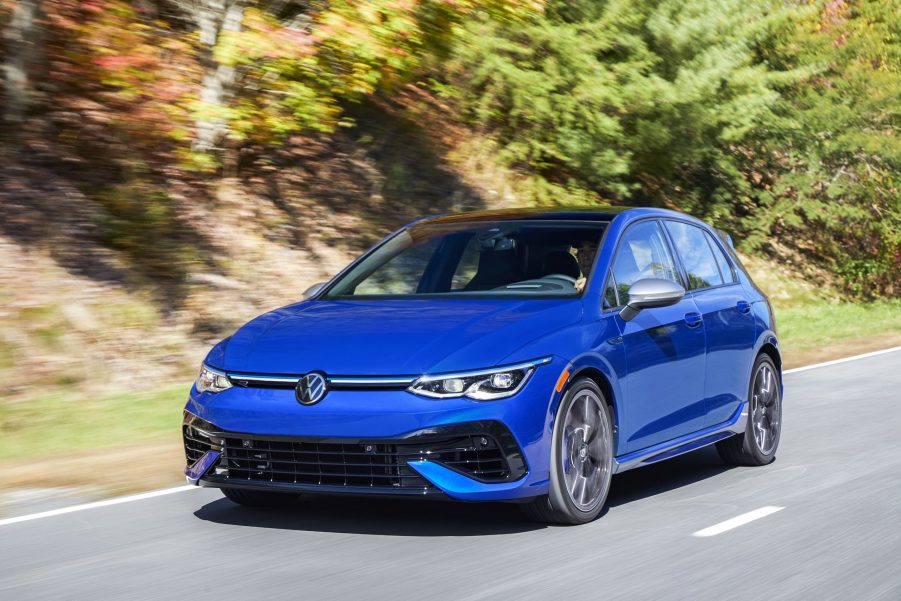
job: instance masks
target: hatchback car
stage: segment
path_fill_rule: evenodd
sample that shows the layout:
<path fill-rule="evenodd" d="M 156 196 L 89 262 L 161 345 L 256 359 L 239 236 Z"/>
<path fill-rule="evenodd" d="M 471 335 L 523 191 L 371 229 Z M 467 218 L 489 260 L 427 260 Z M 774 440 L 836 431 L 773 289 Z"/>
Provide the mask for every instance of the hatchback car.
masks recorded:
<path fill-rule="evenodd" d="M 310 288 L 305 300 L 257 317 L 209 351 L 185 407 L 183 432 L 189 482 L 221 489 L 227 498 L 247 506 L 272 504 L 304 493 L 396 495 L 475 501 L 516 501 L 536 520 L 583 524 L 601 513 L 614 474 L 654 463 L 714 443 L 725 462 L 760 466 L 773 460 L 781 436 L 781 358 L 770 305 L 739 262 L 728 238 L 697 219 L 666 209 L 500 210 L 420 219 L 386 238 L 327 283 Z"/>

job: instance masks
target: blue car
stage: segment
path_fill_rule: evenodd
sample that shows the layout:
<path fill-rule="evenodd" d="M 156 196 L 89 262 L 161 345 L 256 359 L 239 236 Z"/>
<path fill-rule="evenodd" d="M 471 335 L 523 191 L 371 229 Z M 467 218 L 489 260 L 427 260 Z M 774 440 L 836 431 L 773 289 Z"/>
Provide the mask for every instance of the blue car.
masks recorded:
<path fill-rule="evenodd" d="M 613 475 L 713 444 L 727 463 L 759 466 L 773 461 L 780 437 L 782 384 L 780 351 L 770 303 L 745 272 L 727 237 L 696 218 L 672 211 L 646 208 L 504 209 L 420 219 L 386 238 L 328 282 L 308 289 L 305 300 L 259 316 L 213 347 L 204 362 L 185 408 L 183 430 L 189 482 L 221 489 L 227 498 L 244 505 L 273 505 L 306 493 L 384 495 L 476 501 L 516 501 L 530 517 L 546 522 L 576 524 L 594 520 L 603 509 Z"/>

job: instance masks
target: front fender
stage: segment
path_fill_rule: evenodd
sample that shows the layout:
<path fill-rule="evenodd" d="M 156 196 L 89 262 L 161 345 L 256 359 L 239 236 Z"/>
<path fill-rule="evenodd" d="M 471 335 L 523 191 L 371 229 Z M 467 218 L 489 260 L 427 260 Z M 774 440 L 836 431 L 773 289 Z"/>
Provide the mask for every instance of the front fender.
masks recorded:
<path fill-rule="evenodd" d="M 776 366 L 779 372 L 780 395 L 784 394 L 784 387 L 782 373 L 782 366 L 783 364 L 781 348 L 775 332 L 769 329 L 765 329 L 759 333 L 755 342 L 754 349 L 754 355 L 755 359 L 765 347 L 774 352 L 777 357 Z M 746 375 L 749 382 L 751 376 L 750 369 L 753 369 L 753 364 Z"/>
<path fill-rule="evenodd" d="M 613 420 L 615 433 L 619 431 L 619 426 L 626 412 L 623 380 L 627 374 L 625 355 L 621 334 L 615 320 L 606 318 L 597 321 L 579 324 L 578 328 L 569 328 L 556 334 L 566 339 L 565 344 L 556 344 L 567 348 L 562 352 L 558 351 L 557 355 L 567 361 L 565 370 L 568 374 L 562 382 L 558 380 L 554 390 L 550 397 L 548 411 L 549 420 L 546 426 L 547 435 L 551 435 L 559 406 L 563 395 L 571 383 L 579 377 L 587 376 L 597 380 L 599 376 L 607 382 L 614 410 Z M 564 342 L 558 337 L 557 342 Z"/>

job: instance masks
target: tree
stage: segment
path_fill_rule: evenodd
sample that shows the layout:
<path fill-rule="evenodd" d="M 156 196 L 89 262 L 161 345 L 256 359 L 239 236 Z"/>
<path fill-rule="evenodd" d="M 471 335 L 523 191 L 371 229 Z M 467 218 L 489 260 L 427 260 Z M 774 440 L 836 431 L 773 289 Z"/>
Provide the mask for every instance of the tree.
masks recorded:
<path fill-rule="evenodd" d="M 851 291 L 862 296 L 895 295 L 901 293 L 901 70 L 901 22 L 898 3 L 877 0 L 834 1 L 825 4 L 803 21 L 770 58 L 790 65 L 814 66 L 812 75 L 786 92 L 779 104 L 781 117 L 771 130 L 766 170 L 772 174 L 770 187 L 759 192 L 755 213 L 748 216 L 749 248 L 764 248 L 767 233 L 804 241 L 813 254 L 842 276 Z"/>
<path fill-rule="evenodd" d="M 195 145 L 198 150 L 208 151 L 214 148 L 218 140 L 225 131 L 226 121 L 224 114 L 226 103 L 230 97 L 235 79 L 235 69 L 233 65 L 224 63 L 217 59 L 216 48 L 222 35 L 231 32 L 237 32 L 241 30 L 246 4 L 245 0 L 196 0 L 190 3 L 190 12 L 197 26 L 199 35 L 199 59 L 203 70 Z"/>
<path fill-rule="evenodd" d="M 472 118 L 494 133 L 503 144 L 505 156 L 513 165 L 534 171 L 553 183 L 590 189 L 607 200 L 651 202 L 707 214 L 716 210 L 717 198 L 726 193 L 747 194 L 739 163 L 743 160 L 738 149 L 756 130 L 772 119 L 780 88 L 800 74 L 769 68 L 758 53 L 780 31 L 791 26 L 794 10 L 776 1 L 751 3 L 741 0 L 658 1 L 582 0 L 549 2 L 544 14 L 516 28 L 480 22 L 471 27 L 469 43 L 463 46 L 452 83 L 462 90 Z"/>
<path fill-rule="evenodd" d="M 30 103 L 33 92 L 31 70 L 38 57 L 40 49 L 42 4 L 41 0 L 20 0 L 13 4 L 9 22 L 4 30 L 3 35 L 6 47 L 4 64 L 5 86 L 5 102 L 4 119 L 9 126 L 14 126 L 22 121 Z"/>
<path fill-rule="evenodd" d="M 277 11 L 273 5 L 260 3 L 246 9 L 243 30 L 222 33 L 216 55 L 220 63 L 241 73 L 241 85 L 226 112 L 230 137 L 262 143 L 276 143 L 291 133 L 301 131 L 332 132 L 338 125 L 350 123 L 344 118 L 343 106 L 379 92 L 390 94 L 394 87 L 425 73 L 429 62 L 448 56 L 462 24 L 477 13 L 495 21 L 512 21 L 537 10 L 537 6 L 523 0 L 494 0 L 479 2 L 472 0 L 371 0 L 364 2 L 349 0 L 314 1 L 299 8 L 282 5 Z"/>

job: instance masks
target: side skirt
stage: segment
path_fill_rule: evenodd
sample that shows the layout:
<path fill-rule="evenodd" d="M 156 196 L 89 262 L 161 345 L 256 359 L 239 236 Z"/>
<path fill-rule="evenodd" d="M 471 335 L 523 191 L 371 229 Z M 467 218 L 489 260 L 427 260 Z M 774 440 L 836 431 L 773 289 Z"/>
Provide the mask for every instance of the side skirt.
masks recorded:
<path fill-rule="evenodd" d="M 748 402 L 740 405 L 732 416 L 726 421 L 693 433 L 643 449 L 614 458 L 614 473 L 619 473 L 632 469 L 648 465 L 683 454 L 714 443 L 736 434 L 744 432 L 748 414 Z"/>

